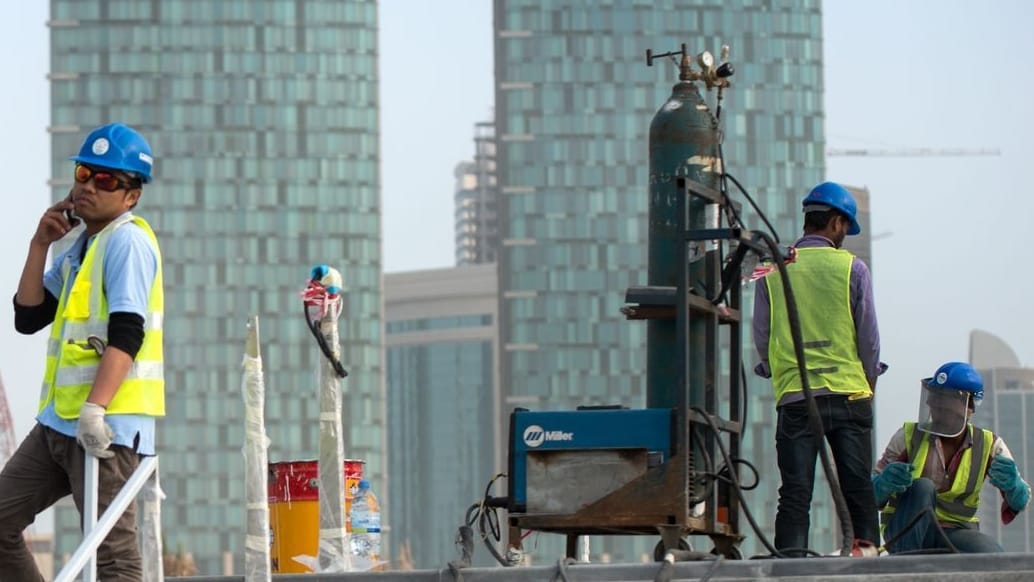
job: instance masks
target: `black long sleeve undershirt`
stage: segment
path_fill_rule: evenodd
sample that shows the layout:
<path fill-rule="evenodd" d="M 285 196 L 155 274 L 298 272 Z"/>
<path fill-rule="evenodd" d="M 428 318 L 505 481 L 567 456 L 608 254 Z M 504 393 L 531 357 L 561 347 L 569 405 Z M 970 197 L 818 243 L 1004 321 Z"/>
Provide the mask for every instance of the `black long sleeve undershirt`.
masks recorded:
<path fill-rule="evenodd" d="M 126 312 L 114 312 L 109 315 L 108 334 L 108 346 L 118 348 L 135 359 L 144 339 L 144 318 L 138 314 Z"/>
<path fill-rule="evenodd" d="M 144 339 L 144 318 L 138 314 L 126 312 L 114 312 L 109 315 L 107 345 L 118 349 L 128 354 L 135 359 Z M 22 334 L 30 335 L 35 333 L 52 323 L 56 315 L 58 301 L 49 291 L 45 291 L 44 300 L 41 304 L 34 306 L 22 306 L 14 299 L 15 323 L 15 330 Z"/>
<path fill-rule="evenodd" d="M 47 326 L 54 320 L 58 304 L 58 300 L 50 292 L 45 290 L 43 303 L 35 306 L 25 306 L 18 303 L 16 297 L 13 299 L 15 328 L 18 333 L 29 335 L 33 334 Z"/>

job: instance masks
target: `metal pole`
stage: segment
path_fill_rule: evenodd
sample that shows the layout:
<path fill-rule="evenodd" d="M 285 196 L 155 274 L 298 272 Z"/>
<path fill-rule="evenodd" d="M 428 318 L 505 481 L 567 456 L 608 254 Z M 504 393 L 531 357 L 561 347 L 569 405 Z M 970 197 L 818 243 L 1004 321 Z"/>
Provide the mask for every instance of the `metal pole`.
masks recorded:
<path fill-rule="evenodd" d="M 689 262 L 690 251 L 686 240 L 681 239 L 677 259 L 675 346 L 674 361 L 676 365 L 676 439 L 677 446 L 675 452 L 678 463 L 677 469 L 681 486 L 678 492 L 678 515 L 675 522 L 681 524 L 690 511 L 689 498 L 697 492 L 692 490 L 691 474 L 694 469 L 692 455 L 692 444 L 689 419 L 689 408 L 692 404 L 692 373 L 694 369 L 691 363 L 690 312 L 688 303 L 691 284 L 691 272 Z M 685 190 L 684 181 L 679 180 L 675 189 L 676 229 L 684 237 L 690 226 L 690 206 L 689 193 Z"/>

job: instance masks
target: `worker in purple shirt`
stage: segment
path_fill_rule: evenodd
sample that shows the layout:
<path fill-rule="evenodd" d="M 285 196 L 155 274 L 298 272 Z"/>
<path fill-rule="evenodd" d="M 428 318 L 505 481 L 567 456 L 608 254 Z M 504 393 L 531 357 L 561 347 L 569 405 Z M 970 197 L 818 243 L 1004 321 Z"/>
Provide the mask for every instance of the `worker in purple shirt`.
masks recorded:
<path fill-rule="evenodd" d="M 815 187 L 803 201 L 804 236 L 794 243 L 797 258 L 786 267 L 798 308 L 809 385 L 818 405 L 826 438 L 832 452 L 839 482 L 851 517 L 857 548 L 878 542 L 877 511 L 870 475 L 872 463 L 873 395 L 877 377 L 887 368 L 879 361 L 880 345 L 870 273 L 865 263 L 841 247 L 846 236 L 859 234 L 861 230 L 856 218 L 857 204 L 848 190 L 838 183 L 826 182 Z M 812 435 L 779 272 L 775 270 L 756 287 L 753 324 L 754 339 L 761 361 L 754 372 L 772 380 L 777 408 L 776 447 L 781 483 L 775 526 L 775 548 L 786 555 L 804 555 L 809 545 L 810 511 L 819 441 Z"/>

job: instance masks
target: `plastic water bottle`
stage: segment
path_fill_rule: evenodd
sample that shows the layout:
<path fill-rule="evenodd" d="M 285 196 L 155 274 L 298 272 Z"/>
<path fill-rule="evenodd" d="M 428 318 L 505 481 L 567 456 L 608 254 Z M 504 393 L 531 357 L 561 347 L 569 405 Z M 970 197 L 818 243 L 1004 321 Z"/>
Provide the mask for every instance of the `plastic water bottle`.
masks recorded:
<path fill-rule="evenodd" d="M 351 505 L 351 533 L 350 537 L 352 556 L 363 558 L 371 562 L 380 561 L 381 547 L 380 512 L 378 500 L 371 489 L 368 480 L 363 479 L 359 482 L 357 491 Z"/>

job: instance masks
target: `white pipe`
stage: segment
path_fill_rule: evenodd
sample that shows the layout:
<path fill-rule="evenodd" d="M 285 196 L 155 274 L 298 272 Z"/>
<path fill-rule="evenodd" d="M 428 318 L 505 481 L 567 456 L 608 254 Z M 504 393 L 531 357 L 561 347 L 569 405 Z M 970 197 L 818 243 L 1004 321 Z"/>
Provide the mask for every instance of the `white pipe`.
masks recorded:
<path fill-rule="evenodd" d="M 96 550 L 156 469 L 158 460 L 156 456 L 149 456 L 143 458 L 133 474 L 107 508 L 94 527 L 90 528 L 86 519 L 91 514 L 87 500 L 93 500 L 93 516 L 96 517 L 96 500 L 97 480 L 91 485 L 87 480 L 84 501 L 84 532 L 89 531 L 84 536 L 84 540 L 54 580 L 54 582 L 71 582 L 84 568 L 88 562 L 96 559 Z M 94 464 L 95 478 L 98 459 L 86 453 L 85 473 L 89 475 L 91 460 Z M 91 578 L 89 572 L 84 572 L 83 582 L 96 581 L 96 572 Z"/>
<path fill-rule="evenodd" d="M 84 477 L 83 528 L 84 542 L 97 525 L 98 517 L 99 462 L 99 458 L 88 453 L 85 453 Z M 97 582 L 97 569 L 96 554 L 94 550 L 90 555 L 85 565 L 81 582 Z"/>

